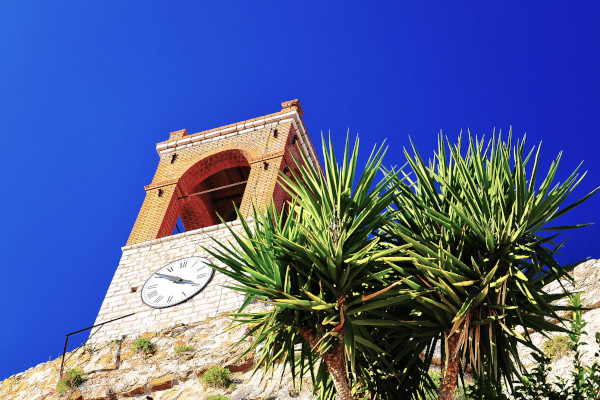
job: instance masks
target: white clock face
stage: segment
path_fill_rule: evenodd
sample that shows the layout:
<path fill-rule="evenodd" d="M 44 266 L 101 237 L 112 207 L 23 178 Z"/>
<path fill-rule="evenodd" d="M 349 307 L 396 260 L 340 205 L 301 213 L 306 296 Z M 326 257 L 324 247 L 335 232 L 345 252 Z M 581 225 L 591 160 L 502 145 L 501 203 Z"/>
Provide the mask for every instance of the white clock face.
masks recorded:
<path fill-rule="evenodd" d="M 141 298 L 144 303 L 154 308 L 163 308 L 172 306 L 183 302 L 197 294 L 208 284 L 215 271 L 209 266 L 210 261 L 204 258 L 198 257 L 190 257 L 178 260 L 166 265 L 151 275 L 144 285 L 141 291 Z"/>

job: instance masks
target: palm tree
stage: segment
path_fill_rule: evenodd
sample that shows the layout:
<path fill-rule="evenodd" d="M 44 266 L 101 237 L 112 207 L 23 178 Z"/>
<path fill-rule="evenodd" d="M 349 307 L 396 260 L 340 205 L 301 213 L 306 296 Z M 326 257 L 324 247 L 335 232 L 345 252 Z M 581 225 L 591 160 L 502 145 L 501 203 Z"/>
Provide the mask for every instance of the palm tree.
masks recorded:
<path fill-rule="evenodd" d="M 397 249 L 382 247 L 375 233 L 389 222 L 390 197 L 393 191 L 387 178 L 375 182 L 385 151 L 381 147 L 373 151 L 364 168 L 357 172 L 358 138 L 351 153 L 347 140 L 342 166 L 337 164 L 330 138 L 328 148 L 323 140 L 325 173 L 298 161 L 299 173 L 291 178 L 281 176 L 289 192 L 293 197 L 287 217 L 278 214 L 273 206 L 264 214 L 254 210 L 254 223 L 242 220 L 242 232 L 232 231 L 233 243 L 220 244 L 210 253 L 228 267 L 212 266 L 235 281 L 234 289 L 247 295 L 247 301 L 234 316 L 236 323 L 250 326 L 247 336 L 255 338 L 249 351 L 257 350 L 260 355 L 259 364 L 272 371 L 278 361 L 288 365 L 294 377 L 313 376 L 314 389 L 323 398 L 332 398 L 335 392 L 343 400 L 362 395 L 409 398 L 408 393 L 421 393 L 427 388 L 420 378 L 428 364 L 417 356 L 428 344 L 423 341 L 413 340 L 405 333 L 415 331 L 413 324 L 404 329 L 398 315 L 408 315 L 413 307 L 405 303 L 417 295 L 410 290 L 398 291 L 398 274 L 383 259 Z M 271 306 L 261 311 L 246 312 L 246 305 L 253 300 L 260 300 Z"/>
<path fill-rule="evenodd" d="M 518 141 L 513 148 L 510 133 L 506 143 L 499 137 L 486 142 L 469 136 L 468 147 L 464 155 L 460 136 L 457 145 L 446 144 L 440 133 L 437 152 L 433 160 L 426 163 L 413 146 L 414 156 L 405 149 L 405 154 L 412 173 L 403 177 L 405 183 L 397 185 L 393 199 L 395 203 L 395 222 L 386 228 L 389 242 L 398 247 L 398 254 L 388 260 L 405 279 L 403 285 L 419 293 L 414 304 L 417 318 L 430 324 L 424 334 L 442 340 L 442 379 L 439 390 L 439 399 L 450 399 L 457 384 L 457 376 L 468 364 L 480 376 L 484 376 L 499 387 L 503 379 L 510 384 L 514 374 L 522 370 L 516 344 L 521 343 L 537 351 L 529 336 L 529 331 L 568 331 L 559 324 L 553 323 L 549 319 L 563 320 L 557 311 L 565 308 L 555 303 L 567 293 L 551 294 L 544 292 L 544 286 L 553 281 L 563 278 L 574 265 L 560 266 L 554 258 L 563 243 L 554 244 L 557 235 L 547 236 L 546 231 L 560 231 L 579 227 L 584 225 L 546 227 L 591 196 L 597 189 L 570 205 L 564 206 L 566 200 L 581 180 L 576 169 L 563 183 L 553 184 L 560 159 L 560 154 L 552 164 L 547 175 L 538 186 L 539 149 L 524 153 L 525 141 Z M 390 179 L 397 182 L 401 179 L 392 175 Z"/>

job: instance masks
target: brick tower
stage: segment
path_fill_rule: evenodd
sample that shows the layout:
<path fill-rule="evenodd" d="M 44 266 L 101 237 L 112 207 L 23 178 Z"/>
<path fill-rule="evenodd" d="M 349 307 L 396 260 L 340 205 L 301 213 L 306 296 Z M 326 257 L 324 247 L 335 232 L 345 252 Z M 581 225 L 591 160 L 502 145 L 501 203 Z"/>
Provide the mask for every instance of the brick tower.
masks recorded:
<path fill-rule="evenodd" d="M 213 238 L 223 242 L 228 240 L 229 232 L 218 216 L 223 218 L 233 226 L 237 226 L 235 206 L 244 217 L 250 216 L 253 204 L 263 210 L 272 200 L 279 211 L 288 197 L 278 182 L 280 172 L 295 170 L 294 158 L 299 159 L 301 151 L 314 169 L 320 167 L 302 120 L 302 110 L 297 99 L 282 103 L 282 110 L 276 113 L 190 135 L 184 130 L 172 132 L 168 140 L 157 144 L 156 148 L 160 158 L 156 173 L 150 185 L 145 186 L 146 196 L 126 245 L 122 248 L 123 254 L 97 317 L 96 324 L 134 313 L 130 316 L 104 325 L 89 339 L 94 342 L 142 332 L 159 330 L 175 324 L 197 322 L 222 312 L 234 310 L 242 301 L 238 294 L 223 287 L 227 277 L 218 273 L 196 294 L 172 305 L 154 306 L 142 291 L 151 277 L 158 283 L 171 289 L 187 289 L 195 282 L 173 275 L 171 265 L 179 269 L 200 259 L 211 259 L 203 247 L 214 244 Z M 183 226 L 185 233 L 173 234 L 179 218 Z M 161 294 L 150 292 L 154 300 L 163 298 Z"/>

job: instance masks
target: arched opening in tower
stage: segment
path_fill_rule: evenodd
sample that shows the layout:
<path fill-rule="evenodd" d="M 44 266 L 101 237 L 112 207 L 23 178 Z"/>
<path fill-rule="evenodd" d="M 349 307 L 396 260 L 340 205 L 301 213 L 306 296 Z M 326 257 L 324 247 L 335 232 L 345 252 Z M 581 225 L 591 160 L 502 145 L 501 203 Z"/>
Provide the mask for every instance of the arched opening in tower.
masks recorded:
<path fill-rule="evenodd" d="M 220 170 L 207 177 L 191 188 L 190 193 L 183 201 L 180 217 L 186 231 L 207 227 L 221 223 L 221 218 L 227 222 L 237 219 L 236 208 L 240 208 L 250 172 L 250 165 L 240 165 Z"/>

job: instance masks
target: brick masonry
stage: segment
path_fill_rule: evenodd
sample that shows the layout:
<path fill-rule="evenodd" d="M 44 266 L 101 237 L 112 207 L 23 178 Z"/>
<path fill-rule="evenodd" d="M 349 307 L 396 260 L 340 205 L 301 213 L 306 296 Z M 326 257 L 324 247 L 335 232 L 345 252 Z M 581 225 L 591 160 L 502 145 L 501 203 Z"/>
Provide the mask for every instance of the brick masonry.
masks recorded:
<path fill-rule="evenodd" d="M 297 168 L 293 160 L 303 153 L 315 169 L 320 167 L 300 116 L 302 112 L 298 100 L 282 103 L 283 110 L 277 113 L 190 135 L 184 130 L 172 132 L 169 140 L 157 144 L 157 150 L 161 158 L 151 184 L 145 187 L 146 197 L 127 243 L 129 245 L 167 236 L 172 233 L 178 216 L 182 217 L 184 226 L 194 229 L 214 223 L 199 205 L 198 198 L 181 198 L 193 193 L 203 180 L 221 170 L 241 166 L 250 167 L 250 172 L 240 207 L 243 216 L 251 215 L 252 203 L 262 210 L 274 199 L 279 209 L 286 199 L 278 183 L 279 172 L 286 169 L 293 170 Z M 190 208 L 197 218 L 187 218 Z"/>
<path fill-rule="evenodd" d="M 158 269 L 169 263 L 185 257 L 196 256 L 211 258 L 205 248 L 214 246 L 214 238 L 221 243 L 231 239 L 230 232 L 216 217 L 214 203 L 208 195 L 187 196 L 210 189 L 206 184 L 208 178 L 235 170 L 249 171 L 239 208 L 245 218 L 252 216 L 252 204 L 262 210 L 273 201 L 279 211 L 289 196 L 280 186 L 279 177 L 281 172 L 298 170 L 294 160 L 301 160 L 301 152 L 312 168 L 321 168 L 302 120 L 302 110 L 297 99 L 283 103 L 280 112 L 190 135 L 184 130 L 171 132 L 169 140 L 156 144 L 160 160 L 155 175 L 150 185 L 145 186 L 146 196 L 126 246 L 122 248 L 123 254 L 96 320 L 96 325 L 131 313 L 135 315 L 105 325 L 96 333 L 92 330 L 91 342 L 114 339 L 143 332 L 158 331 L 181 323 L 186 324 L 201 321 L 223 312 L 235 310 L 243 301 L 239 294 L 223 287 L 227 284 L 226 276 L 216 273 L 207 287 L 190 300 L 170 308 L 154 309 L 143 303 L 140 296 L 141 289 L 147 279 Z M 178 217 L 182 222 L 187 232 L 171 236 Z M 215 182 L 219 188 L 232 182 Z M 239 227 L 239 222 L 234 221 L 229 226 Z"/>

